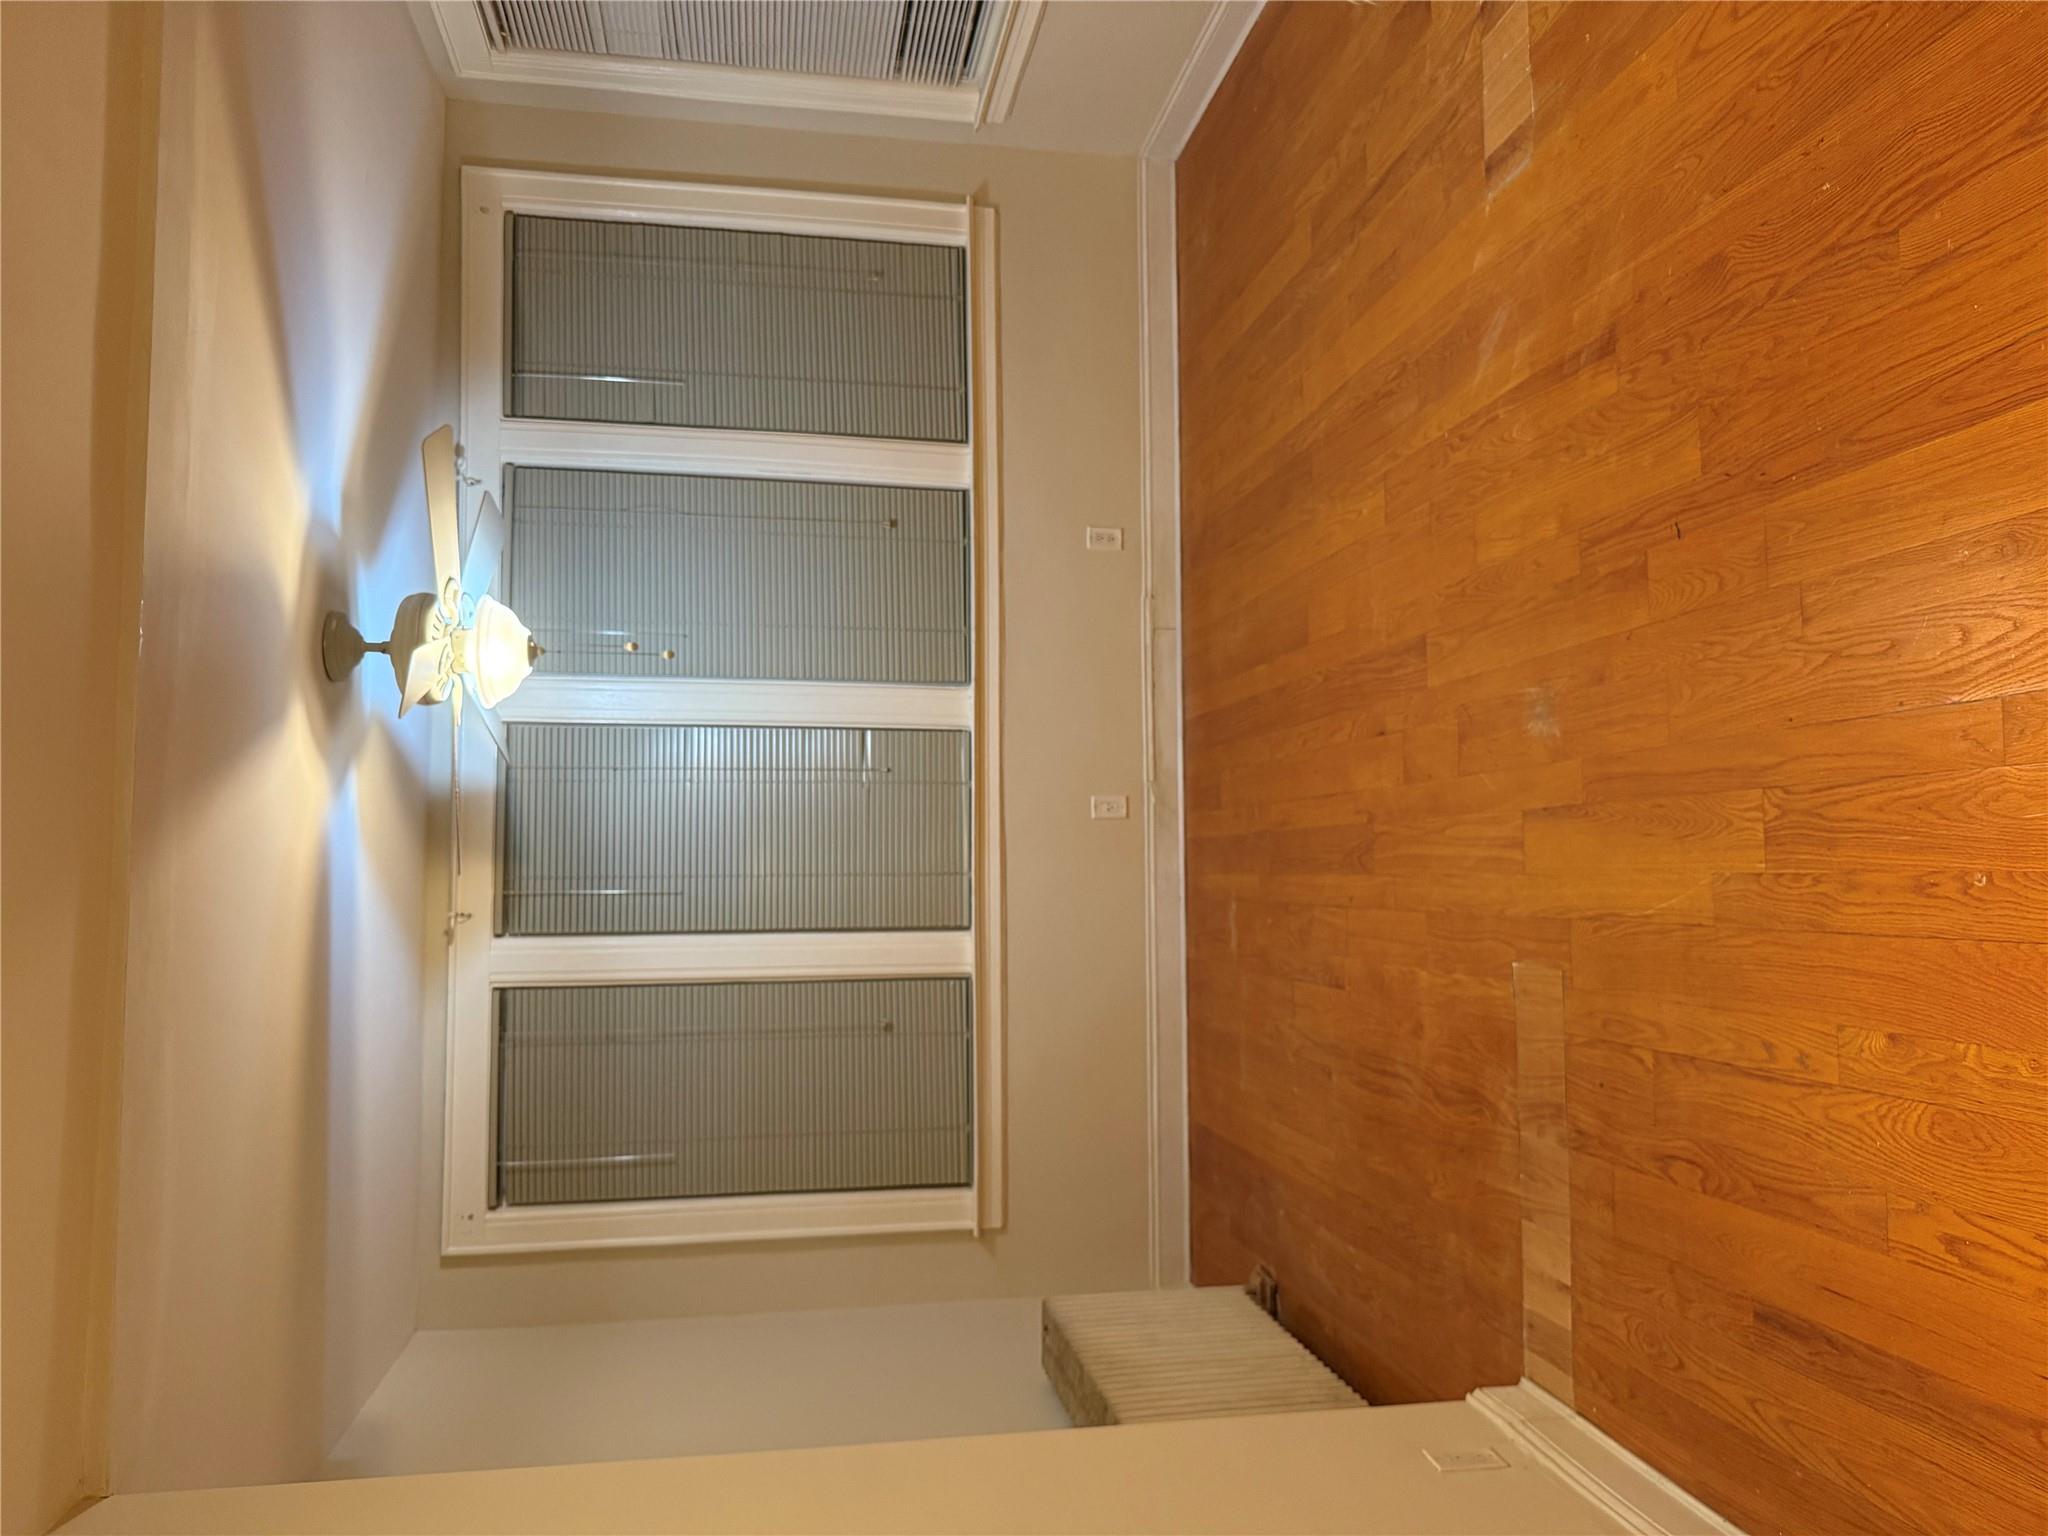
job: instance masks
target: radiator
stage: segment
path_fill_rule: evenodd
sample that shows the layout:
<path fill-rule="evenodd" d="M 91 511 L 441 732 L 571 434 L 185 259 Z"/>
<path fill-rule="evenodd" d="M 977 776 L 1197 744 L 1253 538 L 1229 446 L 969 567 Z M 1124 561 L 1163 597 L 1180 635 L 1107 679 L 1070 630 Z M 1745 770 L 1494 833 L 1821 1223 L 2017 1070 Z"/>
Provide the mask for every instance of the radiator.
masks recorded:
<path fill-rule="evenodd" d="M 1366 1406 L 1365 1401 L 1236 1286 L 1101 1294 L 1046 1299 L 1042 1313 L 1042 1366 L 1076 1426 Z"/>

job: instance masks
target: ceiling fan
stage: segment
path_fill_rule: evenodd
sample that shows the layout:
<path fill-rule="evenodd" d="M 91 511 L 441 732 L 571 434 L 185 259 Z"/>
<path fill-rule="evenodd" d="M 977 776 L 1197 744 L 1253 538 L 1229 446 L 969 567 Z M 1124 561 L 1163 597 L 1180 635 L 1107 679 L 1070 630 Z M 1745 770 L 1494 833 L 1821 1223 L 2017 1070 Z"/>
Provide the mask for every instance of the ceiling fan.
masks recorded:
<path fill-rule="evenodd" d="M 336 682 L 346 679 L 368 651 L 388 656 L 400 693 L 399 716 L 420 704 L 449 703 L 454 727 L 459 732 L 464 691 L 473 693 L 480 716 L 501 755 L 509 756 L 504 730 L 494 708 L 526 679 L 543 650 L 514 612 L 487 592 L 498 571 L 505 538 L 505 520 L 494 498 L 486 490 L 467 547 L 458 558 L 460 483 L 453 428 L 444 425 L 422 441 L 422 452 L 437 588 L 406 597 L 399 605 L 387 641 L 368 643 L 343 612 L 329 611 L 322 627 L 322 660 L 326 677 Z"/>

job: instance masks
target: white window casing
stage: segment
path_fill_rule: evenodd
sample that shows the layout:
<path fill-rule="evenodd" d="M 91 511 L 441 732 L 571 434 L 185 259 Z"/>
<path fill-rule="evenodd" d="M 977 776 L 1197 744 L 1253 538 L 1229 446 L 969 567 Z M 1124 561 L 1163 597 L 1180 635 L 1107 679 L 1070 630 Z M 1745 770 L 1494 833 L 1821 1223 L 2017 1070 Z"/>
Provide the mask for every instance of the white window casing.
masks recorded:
<path fill-rule="evenodd" d="M 442 1252 L 453 1255 L 938 1231 L 981 1232 L 1004 1224 L 1003 1036 L 1005 995 L 1001 707 L 1002 649 L 994 211 L 965 202 L 930 202 L 467 167 L 463 170 L 461 440 L 470 507 L 486 488 L 503 503 L 506 464 L 619 469 L 968 490 L 972 512 L 975 680 L 973 687 L 532 676 L 500 711 L 507 722 L 904 727 L 973 732 L 973 917 L 966 931 L 507 937 L 496 934 L 498 779 L 496 754 L 481 726 L 467 723 L 453 759 L 454 829 L 442 1188 Z M 970 1187 L 492 1207 L 494 990 L 509 986 L 739 980 L 811 980 L 904 976 L 962 976 L 973 979 L 973 1181 Z M 970 424 L 968 446 L 785 434 L 512 419 L 505 416 L 505 233 L 508 214 L 669 223 L 957 246 L 967 251 Z"/>

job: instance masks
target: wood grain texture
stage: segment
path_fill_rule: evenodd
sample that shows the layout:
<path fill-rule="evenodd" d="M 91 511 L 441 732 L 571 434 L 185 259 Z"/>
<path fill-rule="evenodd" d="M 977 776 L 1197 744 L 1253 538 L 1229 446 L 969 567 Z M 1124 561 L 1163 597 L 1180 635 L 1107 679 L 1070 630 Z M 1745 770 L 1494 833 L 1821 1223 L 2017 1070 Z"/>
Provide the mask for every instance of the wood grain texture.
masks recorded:
<path fill-rule="evenodd" d="M 1565 984 L 1563 968 L 1543 961 L 1517 960 L 1513 965 L 1518 1071 L 1524 1353 L 1523 1374 L 1564 1402 L 1572 1402 L 1571 1179 L 1566 1091 L 1568 1078 Z"/>
<path fill-rule="evenodd" d="M 1511 4 L 1268 6 L 1178 165 L 1193 1236 L 1198 1279 L 1223 1284 L 1270 1264 L 1290 1327 L 1375 1402 L 1448 1397 L 1539 1369 L 1598 1424 L 1752 1531 L 2048 1531 L 2048 183 L 2048 7 Z"/>

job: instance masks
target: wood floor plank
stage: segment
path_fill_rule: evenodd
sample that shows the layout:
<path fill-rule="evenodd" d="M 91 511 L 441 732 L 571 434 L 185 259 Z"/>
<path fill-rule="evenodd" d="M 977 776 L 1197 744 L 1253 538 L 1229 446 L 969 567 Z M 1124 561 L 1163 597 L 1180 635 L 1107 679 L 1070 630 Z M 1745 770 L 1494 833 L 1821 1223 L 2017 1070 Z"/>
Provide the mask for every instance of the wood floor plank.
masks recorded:
<path fill-rule="evenodd" d="M 1198 1279 L 1237 1280 L 1257 1261 L 1280 1277 L 1283 1318 L 1374 1401 L 1448 1397 L 1528 1372 L 1749 1530 L 2048 1532 L 2048 263 L 2047 7 L 1572 3 L 1345 6 L 1268 3 L 1177 167 L 1192 1238 Z"/>
<path fill-rule="evenodd" d="M 1942 858 L 2022 870 L 2048 866 L 2048 765 L 1982 768 L 1966 773 L 1896 777 L 1845 785 L 1764 790 L 1764 846 L 1768 868 L 1785 870 L 1923 866 Z"/>
<path fill-rule="evenodd" d="M 1839 1082 L 1840 1030 L 1779 1010 L 1730 1008 L 1712 999 L 1705 1000 L 1659 992 L 1614 993 L 1573 986 L 1567 1024 L 1573 1037 L 1668 1052 L 1818 1082 Z"/>
<path fill-rule="evenodd" d="M 1930 774 L 2015 762 L 2008 739 L 2016 712 L 2011 697 L 1802 726 L 1757 726 L 1728 736 L 1591 756 L 1584 763 L 1584 788 L 1589 799 L 1723 792 L 1754 785 L 1770 789 L 1847 785 L 1911 774 Z"/>
<path fill-rule="evenodd" d="M 1765 791 L 1750 789 L 1703 795 L 1604 801 L 1524 812 L 1523 825 L 1527 867 L 1534 874 L 1563 873 L 1588 866 L 1681 868 L 1705 874 L 1763 869 L 1766 856 Z"/>
<path fill-rule="evenodd" d="M 1847 1379 L 1814 1355 L 1793 1364 L 1742 1300 L 1703 1280 L 1697 1273 L 1621 1242 L 1597 1244 L 1579 1324 L 1609 1346 L 1628 1349 L 1696 1406 L 1732 1421 L 1774 1448 L 1777 1460 L 1796 1455 L 1804 1475 L 1854 1491 L 1884 1486 L 1891 1517 L 1883 1530 L 1909 1520 L 1918 1529 L 2006 1530 L 2013 1510 L 2026 1508 L 2030 1467 L 1980 1424 L 1966 1438 L 1942 1429 L 1943 1419 L 1903 1394 L 1891 1401 L 1874 1401 L 1867 1381 Z"/>
<path fill-rule="evenodd" d="M 1693 1058 L 1657 1053 L 1653 1079 L 1658 1127 L 1712 1144 L 1733 1143 L 1763 1159 L 1781 1159 L 1786 1166 L 1828 1169 L 1848 1187 L 1948 1192 L 1962 1205 L 2024 1223 L 2048 1207 L 2048 1126 L 2030 1117 L 2015 1117 L 1976 1107 L 1961 1109 L 1859 1089 L 1793 1081 Z"/>
<path fill-rule="evenodd" d="M 2034 690 L 2048 682 L 2048 593 L 2037 578 L 2048 565 L 2048 515 L 2016 517 L 1989 530 L 1940 541 L 1831 574 L 1801 587 L 1799 635 L 1774 637 L 1767 629 L 1694 644 L 1693 665 L 1674 679 L 1673 737 L 1720 736 L 1761 719 L 1789 726 L 1921 708 Z"/>
<path fill-rule="evenodd" d="M 1567 1107 L 1575 1162 L 1582 1155 L 1641 1174 L 1671 1179 L 1694 1193 L 1794 1221 L 1879 1252 L 1886 1246 L 1886 1196 L 1882 1186 L 1846 1178 L 1840 1160 L 1824 1165 L 1812 1158 L 1810 1147 L 1789 1143 L 1782 1131 L 1754 1146 L 1722 1126 L 1697 1119 L 1675 1126 L 1658 1118 L 1655 1082 L 1660 1052 L 1574 1036 L 1569 1039 Z"/>
<path fill-rule="evenodd" d="M 2048 690 L 2028 693 L 2007 695 L 2002 701 L 2004 759 L 2011 765 L 2048 763 Z"/>
<path fill-rule="evenodd" d="M 1702 1199 L 1669 1180 L 1618 1169 L 1613 1172 L 1617 1224 L 1631 1242 L 1710 1274 L 1731 1290 L 1782 1311 L 1799 1311 L 1832 1329 L 1940 1372 L 1962 1373 L 1998 1402 L 2024 1410 L 2040 1410 L 2048 1393 L 2048 1317 L 2016 1297 L 2001 1301 L 1957 1277 L 1936 1282 L 1899 1256 L 1881 1257 L 1817 1231 L 1725 1201 Z"/>
<path fill-rule="evenodd" d="M 1517 1052 L 1517 1102 L 1524 1357 L 1524 1370 L 1567 1403 L 1572 1397 L 1571 1191 L 1567 1088 L 1566 986 L 1561 968 L 1533 959 L 1513 964 L 1514 1017 Z"/>
<path fill-rule="evenodd" d="M 1771 1464 L 1785 1454 L 1782 1448 L 1718 1405 L 1698 1403 L 1649 1368 L 1639 1352 L 1581 1330 L 1575 1339 L 1577 1406 L 1612 1432 L 1621 1443 L 1676 1478 L 1745 1531 L 1882 1533 L 1897 1528 L 1898 1514 L 1869 1501 L 1856 1485 L 1811 1476 L 1763 1483 L 1750 1469 Z"/>
<path fill-rule="evenodd" d="M 1690 924 L 1634 918 L 1592 919 L 1572 924 L 1571 969 L 1575 991 L 1618 997 L 1642 996 L 1654 1010 L 1675 1007 L 1798 1030 L 1813 1049 L 1829 1049 L 1843 1027 L 1916 1032 L 2024 1053 L 2048 1050 L 2048 943 L 1996 943 L 1977 939 L 1800 932 L 1776 927 Z"/>
<path fill-rule="evenodd" d="M 1562 677 L 1455 705 L 1456 765 L 1460 775 L 1501 775 L 1541 764 L 1572 762 L 1661 746 L 1669 737 L 1666 680 L 1653 675 L 1632 673 L 1583 683 Z"/>
<path fill-rule="evenodd" d="M 1941 1038 L 1934 1035 L 1843 1026 L 1837 1033 L 1836 1052 L 1838 1083 L 1909 1099 L 2033 1120 L 2048 1112 L 2048 1050 L 2017 1050 Z"/>
<path fill-rule="evenodd" d="M 1861 870 L 1841 872 L 1771 872 L 1714 876 L 1711 907 L 1715 920 L 1739 926 L 1860 934 L 2037 943 L 2048 926 L 2048 877 L 2038 871 L 1972 867 L 1919 870 Z"/>
<path fill-rule="evenodd" d="M 1983 1285 L 2001 1301 L 2014 1296 L 2032 1305 L 2021 1317 L 2021 1327 L 2006 1335 L 2034 1348 L 2020 1357 L 2038 1366 L 2043 1358 L 2042 1348 L 2025 1326 L 2026 1318 L 2038 1323 L 2048 1305 L 2048 1231 L 2039 1219 L 2009 1220 L 1959 1208 L 1944 1201 L 1894 1195 L 1891 1199 L 1888 1230 L 1891 1252 L 1935 1272 Z M 1965 1316 L 1990 1312 L 1993 1303 L 1968 1299 L 1960 1305 Z"/>
<path fill-rule="evenodd" d="M 1933 440 L 1923 446 L 1783 495 L 1764 507 L 1770 580 L 1776 583 L 1821 579 L 1846 566 L 1994 524 L 2048 505 L 2048 403 L 2036 403 Z"/>
<path fill-rule="evenodd" d="M 1489 617 L 1457 628 L 1443 624 L 1440 606 L 1437 626 L 1428 637 L 1429 676 L 1433 687 L 1623 632 L 1647 622 L 1652 612 L 1648 560 L 1620 570 L 1596 572 L 1551 582 L 1543 594 L 1516 601 L 1499 599 Z"/>

